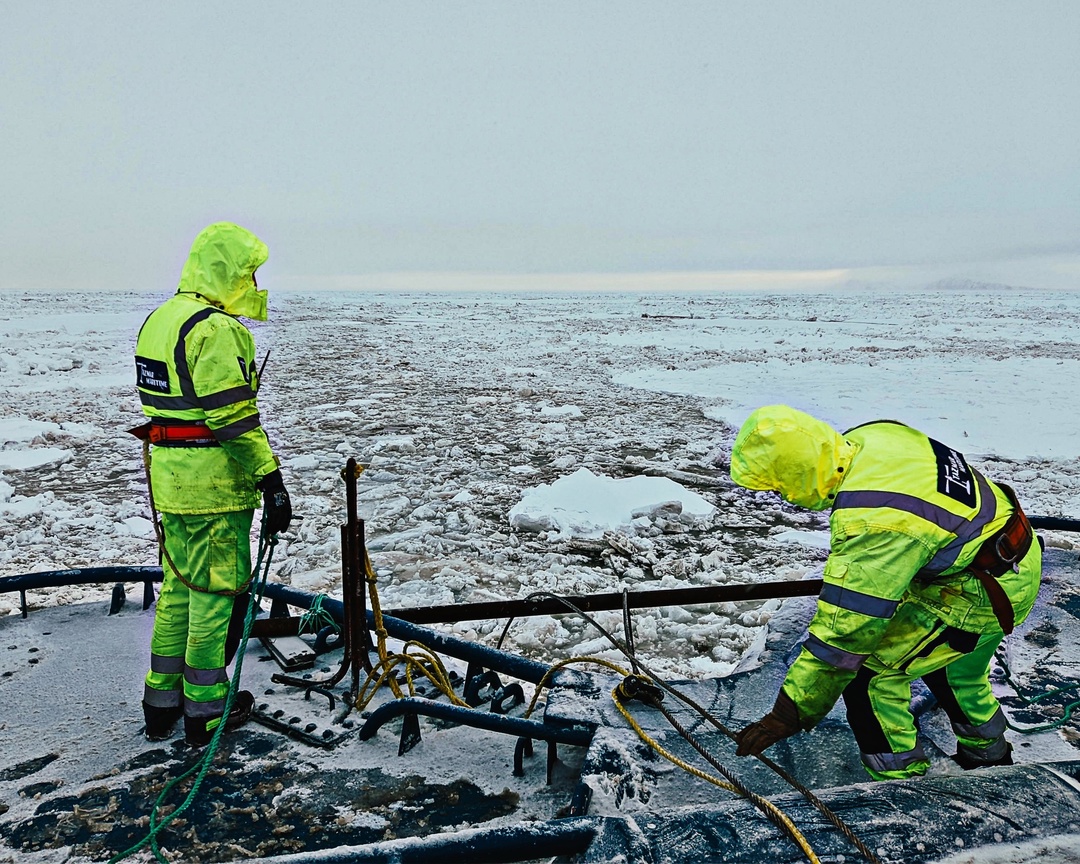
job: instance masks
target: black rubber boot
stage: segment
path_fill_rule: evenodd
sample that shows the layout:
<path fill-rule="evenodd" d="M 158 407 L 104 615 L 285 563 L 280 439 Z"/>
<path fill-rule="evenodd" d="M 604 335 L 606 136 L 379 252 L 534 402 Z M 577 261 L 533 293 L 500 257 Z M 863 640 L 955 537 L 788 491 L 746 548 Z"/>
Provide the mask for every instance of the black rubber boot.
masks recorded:
<path fill-rule="evenodd" d="M 168 707 L 153 706 L 143 702 L 145 726 L 144 735 L 148 741 L 161 741 L 170 738 L 177 722 L 183 714 L 182 706 Z"/>
<path fill-rule="evenodd" d="M 184 720 L 186 743 L 192 747 L 203 747 L 209 743 L 215 733 L 220 717 L 214 717 L 196 718 L 185 715 Z M 249 718 L 254 705 L 254 698 L 252 693 L 242 689 L 236 693 L 230 713 L 225 720 L 225 731 L 233 731 L 246 723 Z"/>
<path fill-rule="evenodd" d="M 980 752 L 974 748 L 958 746 L 957 753 L 951 757 L 963 770 L 970 770 L 984 767 L 1013 765 L 1012 752 L 1012 745 L 1003 741 L 1004 747 L 995 747 L 987 748 L 989 752 Z M 995 750 L 1005 751 L 999 755 Z"/>

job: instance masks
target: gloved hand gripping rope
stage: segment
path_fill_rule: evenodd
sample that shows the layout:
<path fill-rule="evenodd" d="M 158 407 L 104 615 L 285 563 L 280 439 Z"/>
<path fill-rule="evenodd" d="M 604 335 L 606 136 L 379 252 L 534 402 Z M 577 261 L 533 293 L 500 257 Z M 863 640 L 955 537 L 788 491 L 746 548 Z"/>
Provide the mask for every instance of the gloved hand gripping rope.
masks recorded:
<path fill-rule="evenodd" d="M 770 802 L 747 789 L 721 765 L 685 730 L 662 704 L 663 693 L 669 693 L 690 707 L 720 731 L 734 740 L 736 735 L 699 704 L 658 677 L 635 656 L 628 598 L 624 598 L 623 619 L 627 638 L 624 644 L 597 622 L 593 617 L 565 599 L 546 592 L 534 592 L 528 598 L 543 597 L 558 599 L 572 611 L 590 624 L 630 661 L 634 670 L 632 675 L 609 661 L 599 658 L 573 658 L 556 663 L 539 683 L 525 716 L 529 716 L 537 703 L 540 692 L 548 683 L 556 670 L 572 663 L 585 662 L 603 666 L 624 676 L 624 680 L 612 692 L 613 701 L 620 712 L 637 734 L 658 753 L 693 775 L 740 795 L 746 795 L 770 821 L 791 838 L 813 862 L 817 860 L 813 849 L 787 816 Z M 635 698 L 658 709 L 682 737 L 731 782 L 727 782 L 700 770 L 670 753 L 647 734 L 633 718 L 623 703 Z M 879 864 L 879 860 L 860 838 L 840 818 L 812 792 L 765 755 L 758 753 L 757 758 L 795 789 L 857 848 L 870 864 Z M 508 632 L 512 619 L 504 628 L 499 640 L 500 647 Z"/>

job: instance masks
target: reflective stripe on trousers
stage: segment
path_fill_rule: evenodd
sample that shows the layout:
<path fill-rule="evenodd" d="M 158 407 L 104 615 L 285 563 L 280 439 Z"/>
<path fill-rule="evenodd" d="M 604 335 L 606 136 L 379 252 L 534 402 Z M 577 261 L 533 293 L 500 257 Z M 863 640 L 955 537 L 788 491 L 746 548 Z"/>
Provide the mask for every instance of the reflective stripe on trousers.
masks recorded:
<path fill-rule="evenodd" d="M 876 779 L 893 779 L 925 773 L 929 763 L 918 741 L 918 734 L 910 707 L 912 680 L 921 677 L 934 693 L 954 724 L 962 747 L 969 744 L 978 748 L 997 745 L 993 741 L 969 739 L 960 735 L 960 729 L 993 731 L 1000 708 L 991 690 L 987 675 L 989 660 L 1003 636 L 1000 632 L 982 635 L 965 654 L 947 640 L 935 636 L 945 625 L 916 604 L 905 603 L 891 623 L 889 632 L 843 693 L 848 721 L 856 738 L 867 770 Z M 888 667 L 880 661 L 888 656 Z"/>
<path fill-rule="evenodd" d="M 151 668 L 146 677 L 145 700 L 159 707 L 175 707 L 183 699 L 186 715 L 201 717 L 217 716 L 222 713 L 229 685 L 225 667 L 225 646 L 235 598 L 212 591 L 233 591 L 248 579 L 251 565 L 249 539 L 253 510 L 204 515 L 161 514 L 169 556 L 186 581 L 203 590 L 191 590 L 175 576 L 168 559 L 163 563 L 165 576 L 157 603 L 151 646 Z"/>
<path fill-rule="evenodd" d="M 904 772 L 918 763 L 927 761 L 927 757 L 921 744 L 917 743 L 914 749 L 901 753 L 862 753 L 861 757 L 864 764 L 870 771 L 880 774 L 900 772 Z M 921 774 L 925 772 L 925 768 L 913 773 Z"/>

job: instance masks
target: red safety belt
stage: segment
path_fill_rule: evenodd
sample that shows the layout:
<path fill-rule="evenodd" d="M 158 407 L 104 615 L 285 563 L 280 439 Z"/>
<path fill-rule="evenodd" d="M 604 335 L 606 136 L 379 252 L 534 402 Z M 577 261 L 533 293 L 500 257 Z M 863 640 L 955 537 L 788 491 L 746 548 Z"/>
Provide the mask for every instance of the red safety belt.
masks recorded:
<path fill-rule="evenodd" d="M 198 421 L 164 424 L 151 421 L 126 431 L 143 441 L 147 440 L 154 444 L 164 446 L 177 446 L 192 445 L 215 446 L 219 443 L 205 423 Z"/>

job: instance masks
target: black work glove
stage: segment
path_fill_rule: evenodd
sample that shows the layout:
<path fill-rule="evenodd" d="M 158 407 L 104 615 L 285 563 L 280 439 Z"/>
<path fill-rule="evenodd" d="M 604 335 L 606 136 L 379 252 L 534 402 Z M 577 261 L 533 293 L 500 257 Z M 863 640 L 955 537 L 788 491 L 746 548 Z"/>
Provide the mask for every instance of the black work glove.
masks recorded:
<path fill-rule="evenodd" d="M 280 468 L 263 477 L 256 485 L 263 494 L 263 504 L 265 519 L 265 531 L 267 535 L 273 535 L 287 530 L 292 519 L 292 510 L 290 498 L 284 484 Z"/>
<path fill-rule="evenodd" d="M 734 736 L 738 746 L 737 756 L 758 755 L 773 744 L 792 735 L 801 729 L 798 711 L 795 703 L 781 690 L 771 711 L 760 720 L 750 724 Z"/>

